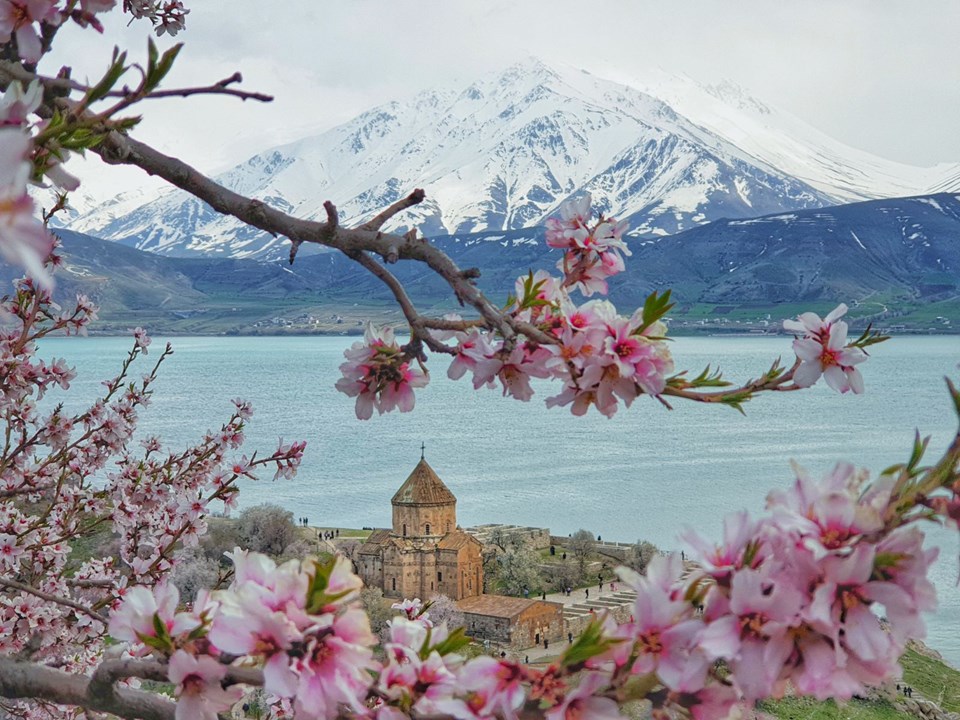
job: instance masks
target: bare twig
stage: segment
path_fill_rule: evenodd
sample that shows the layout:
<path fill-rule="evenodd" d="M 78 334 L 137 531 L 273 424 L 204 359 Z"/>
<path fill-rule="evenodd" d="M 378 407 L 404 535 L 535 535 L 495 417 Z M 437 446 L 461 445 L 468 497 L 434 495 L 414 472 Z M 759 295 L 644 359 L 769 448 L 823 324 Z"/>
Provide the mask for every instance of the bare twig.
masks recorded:
<path fill-rule="evenodd" d="M 157 99 L 171 97 L 187 97 L 195 95 L 228 95 L 244 100 L 252 100 L 260 102 L 272 102 L 275 97 L 263 93 L 246 91 L 228 87 L 232 84 L 242 82 L 242 74 L 236 71 L 233 75 L 209 86 L 172 89 L 155 91 L 147 95 L 144 99 Z M 133 92 L 124 90 L 125 91 L 112 91 L 108 94 L 122 97 Z"/>
<path fill-rule="evenodd" d="M 44 600 L 68 607 L 88 616 L 97 621 L 107 625 L 108 619 L 90 608 L 70 599 L 57 596 L 47 593 L 41 591 L 28 585 L 20 583 L 8 578 L 0 577 L 0 586 L 4 586 L 11 589 L 30 594 Z"/>
<path fill-rule="evenodd" d="M 408 208 L 423 202 L 426 196 L 424 190 L 417 188 L 405 198 L 396 202 L 362 225 L 358 229 L 367 230 L 379 230 L 385 222 L 400 212 Z"/>
<path fill-rule="evenodd" d="M 390 289 L 404 314 L 408 322 L 413 336 L 434 351 L 447 354 L 456 355 L 458 351 L 436 339 L 430 334 L 425 325 L 424 320 L 417 311 L 399 280 L 388 270 L 371 257 L 368 253 L 360 252 L 347 255 L 376 276 Z"/>

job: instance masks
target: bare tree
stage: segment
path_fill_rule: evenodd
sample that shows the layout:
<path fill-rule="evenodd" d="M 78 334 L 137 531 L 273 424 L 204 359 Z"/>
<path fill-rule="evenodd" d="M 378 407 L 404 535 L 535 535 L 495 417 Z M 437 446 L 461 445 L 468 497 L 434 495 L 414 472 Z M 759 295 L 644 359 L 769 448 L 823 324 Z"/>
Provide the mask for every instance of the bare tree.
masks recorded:
<path fill-rule="evenodd" d="M 593 533 L 584 529 L 580 529 L 572 535 L 567 544 L 568 549 L 576 562 L 577 568 L 579 574 L 578 579 L 582 581 L 586 573 L 586 568 L 590 558 L 594 553 L 596 548 L 596 544 Z"/>
<path fill-rule="evenodd" d="M 180 593 L 181 602 L 193 602 L 199 590 L 213 588 L 219 579 L 220 566 L 217 561 L 209 557 L 199 548 L 190 548 L 184 550 L 171 574 L 171 580 L 177 587 Z"/>
<path fill-rule="evenodd" d="M 369 619 L 371 631 L 383 640 L 385 636 L 388 621 L 397 614 L 391 607 L 392 602 L 384 598 L 382 589 L 374 587 L 364 587 L 360 593 L 360 602 Z"/>
<path fill-rule="evenodd" d="M 443 594 L 438 594 L 431 599 L 431 603 L 428 611 L 430 620 L 435 624 L 446 623 L 448 628 L 456 628 L 465 626 L 465 618 L 463 613 L 456 604 L 454 600 L 448 596 Z"/>
<path fill-rule="evenodd" d="M 498 527 L 491 531 L 489 535 L 489 543 L 498 548 L 502 553 L 512 549 L 515 550 L 523 547 L 523 541 L 521 537 L 517 532 L 506 529 L 507 528 Z"/>
<path fill-rule="evenodd" d="M 263 504 L 243 510 L 239 518 L 239 531 L 242 547 L 251 551 L 260 552 L 276 557 L 282 556 L 288 547 L 298 539 L 299 533 L 293 521 L 293 514 L 276 505 L 270 504 Z"/>
<path fill-rule="evenodd" d="M 496 587 L 504 594 L 518 596 L 531 593 L 537 593 L 542 590 L 543 580 L 539 567 L 539 558 L 536 553 L 526 550 L 510 550 L 501 554 L 497 558 L 497 574 L 495 582 Z"/>
<path fill-rule="evenodd" d="M 658 548 L 651 542 L 642 540 L 638 540 L 629 550 L 624 561 L 624 564 L 637 572 L 644 573 L 649 563 L 659 552 Z"/>

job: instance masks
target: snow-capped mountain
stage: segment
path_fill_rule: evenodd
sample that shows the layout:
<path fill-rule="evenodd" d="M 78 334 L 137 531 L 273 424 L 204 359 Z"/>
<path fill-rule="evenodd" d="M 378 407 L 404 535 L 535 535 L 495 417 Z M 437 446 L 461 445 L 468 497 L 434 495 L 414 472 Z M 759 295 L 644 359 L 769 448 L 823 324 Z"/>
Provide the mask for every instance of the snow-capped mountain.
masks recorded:
<path fill-rule="evenodd" d="M 956 167 L 911 173 L 833 142 L 798 122 L 726 87 L 674 92 L 676 107 L 651 94 L 576 70 L 554 69 L 532 59 L 468 87 L 424 92 L 407 102 L 389 102 L 324 133 L 263 152 L 217 177 L 223 185 L 300 217 L 324 219 L 323 200 L 333 199 L 345 223 L 359 222 L 416 187 L 425 187 L 429 200 L 396 219 L 396 226 L 417 226 L 425 235 L 510 230 L 541 224 L 568 196 L 591 191 L 598 207 L 609 214 L 630 218 L 635 234 L 666 235 L 721 218 L 744 218 L 864 198 L 924 192 L 927 184 L 948 183 L 960 172 Z M 116 212 L 124 203 L 86 213 L 69 224 L 71 229 L 166 254 L 267 258 L 285 254 L 282 241 L 217 213 L 182 191 L 165 193 L 129 212 Z M 694 120 L 677 110 L 680 105 L 699 114 Z"/>

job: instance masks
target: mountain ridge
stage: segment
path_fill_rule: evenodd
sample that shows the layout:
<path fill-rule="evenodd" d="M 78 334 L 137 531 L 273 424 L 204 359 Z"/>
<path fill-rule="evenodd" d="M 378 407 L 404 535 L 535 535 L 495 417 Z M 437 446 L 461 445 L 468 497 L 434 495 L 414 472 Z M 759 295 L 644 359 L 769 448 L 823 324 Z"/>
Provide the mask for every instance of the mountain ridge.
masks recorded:
<path fill-rule="evenodd" d="M 955 193 L 862 202 L 751 218 L 721 220 L 663 238 L 631 238 L 627 271 L 610 280 L 610 298 L 625 312 L 640 305 L 650 291 L 672 288 L 678 306 L 671 314 L 674 331 L 776 331 L 776 321 L 809 309 L 823 313 L 846 301 L 855 320 L 915 331 L 958 332 L 960 307 L 960 197 Z M 164 332 L 214 333 L 257 333 L 269 331 L 358 332 L 364 319 L 403 324 L 390 294 L 378 280 L 338 252 L 299 256 L 292 267 L 285 261 L 258 261 L 250 259 L 165 257 L 67 231 L 58 231 L 64 241 L 65 266 L 58 274 L 57 300 L 65 305 L 79 291 L 104 306 L 98 331 L 118 332 L 141 324 Z M 479 267 L 478 286 L 496 303 L 513 291 L 514 279 L 532 269 L 553 269 L 559 254 L 544 244 L 542 228 L 464 234 L 432 238 L 461 267 Z M 439 314 L 458 309 L 445 283 L 419 263 L 404 260 L 391 267 L 421 311 Z M 19 271 L 4 265 L 0 278 L 10 281 Z M 317 323 L 293 323 L 293 319 L 312 316 Z"/>
<path fill-rule="evenodd" d="M 789 160 L 794 173 L 806 138 L 789 145 L 784 134 L 766 133 L 771 148 L 754 147 L 730 131 L 733 120 L 759 134 L 755 115 L 773 112 L 755 100 L 733 99 L 748 110 L 731 110 L 721 97 L 734 92 L 726 88 L 675 95 L 691 108 L 706 95 L 728 110 L 726 115 L 713 107 L 714 124 L 687 117 L 655 95 L 581 71 L 551 68 L 533 59 L 463 88 L 426 91 L 407 102 L 387 102 L 323 133 L 266 150 L 216 177 L 224 185 L 303 218 L 324 220 L 323 199 L 334 198 L 344 222 L 358 222 L 417 187 L 428 188 L 428 200 L 395 220 L 394 227 L 416 226 L 426 235 L 518 229 L 542 223 L 566 198 L 589 189 L 599 209 L 631 220 L 635 234 L 654 237 L 671 234 L 724 217 L 750 217 L 775 212 L 824 206 L 863 195 L 863 183 L 844 194 L 857 168 L 843 174 L 844 156 L 804 179 L 778 168 L 776 162 Z M 137 198 L 119 198 L 69 223 L 69 228 L 167 255 L 276 258 L 283 254 L 282 241 L 216 213 L 199 200 L 174 190 L 131 209 Z M 952 174 L 942 167 L 935 172 L 940 184 L 950 187 Z M 814 157 L 833 152 L 817 138 Z M 825 176 L 839 172 L 836 183 Z"/>

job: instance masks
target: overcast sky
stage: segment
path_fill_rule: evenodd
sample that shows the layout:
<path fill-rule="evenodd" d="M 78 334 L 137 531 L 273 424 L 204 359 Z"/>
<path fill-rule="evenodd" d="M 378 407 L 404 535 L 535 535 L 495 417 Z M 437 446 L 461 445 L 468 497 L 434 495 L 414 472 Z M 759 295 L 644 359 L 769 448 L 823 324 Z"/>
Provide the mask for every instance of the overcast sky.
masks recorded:
<path fill-rule="evenodd" d="M 888 0 L 657 0 L 593 0 L 589 3 L 566 0 L 422 0 L 412 3 L 389 0 L 192 0 L 187 30 L 177 38 L 187 44 L 169 84 L 206 84 L 241 70 L 247 88 L 275 94 L 276 102 L 262 106 L 220 99 L 163 100 L 140 106 L 147 119 L 137 136 L 206 170 L 220 169 L 268 147 L 337 124 L 374 105 L 441 84 L 471 80 L 530 55 L 583 68 L 605 77 L 644 77 L 653 67 L 706 82 L 733 81 L 764 101 L 787 110 L 847 144 L 894 160 L 923 166 L 960 160 L 960 3 L 955 0 L 892 1 Z M 75 78 L 104 67 L 113 43 L 125 43 L 136 55 L 146 44 L 147 26 L 141 22 L 126 28 L 118 15 L 103 37 L 65 27 L 48 73 L 65 61 L 75 65 Z"/>

